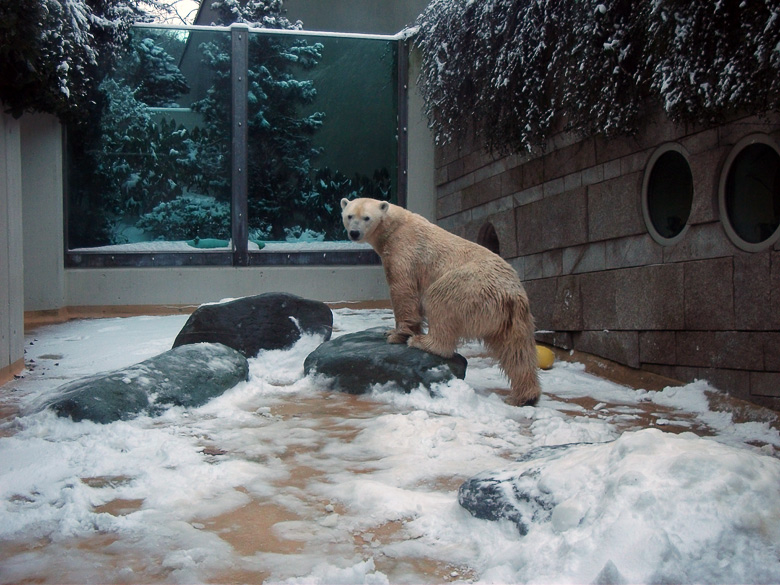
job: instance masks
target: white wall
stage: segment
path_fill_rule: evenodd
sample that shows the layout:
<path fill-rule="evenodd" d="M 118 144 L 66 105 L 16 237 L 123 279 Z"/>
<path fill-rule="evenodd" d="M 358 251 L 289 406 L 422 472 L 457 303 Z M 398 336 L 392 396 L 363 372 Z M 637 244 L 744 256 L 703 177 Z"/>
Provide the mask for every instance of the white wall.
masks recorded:
<path fill-rule="evenodd" d="M 22 180 L 24 240 L 23 238 L 25 311 L 61 309 L 64 301 L 63 224 L 63 175 L 62 134 L 61 127 L 56 117 L 42 114 L 28 115 L 21 117 Z"/>
<path fill-rule="evenodd" d="M 137 268 L 87 269 L 70 269 L 66 271 L 66 306 L 176 305 L 191 305 L 270 292 L 287 292 L 314 300 L 327 301 L 389 300 L 389 293 L 381 266 L 304 266 L 239 268 L 231 267 Z"/>
<path fill-rule="evenodd" d="M 0 113 L 0 382 L 22 369 L 23 363 L 23 274 L 21 165 L 20 130 L 19 121 L 4 113 Z"/>
<path fill-rule="evenodd" d="M 433 133 L 428 126 L 428 122 L 423 110 L 423 99 L 416 82 L 420 71 L 420 59 L 418 51 L 411 49 L 409 60 L 408 123 L 408 185 L 407 208 L 412 211 L 421 215 L 432 222 L 436 223 L 436 200 L 434 145 Z"/>

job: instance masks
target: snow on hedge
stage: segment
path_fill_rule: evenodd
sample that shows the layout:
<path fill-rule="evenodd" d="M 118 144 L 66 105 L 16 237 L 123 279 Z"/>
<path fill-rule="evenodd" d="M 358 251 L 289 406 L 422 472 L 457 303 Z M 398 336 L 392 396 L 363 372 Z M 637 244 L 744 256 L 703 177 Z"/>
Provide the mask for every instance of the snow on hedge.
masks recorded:
<path fill-rule="evenodd" d="M 77 118 L 83 115 L 83 110 L 94 108 L 97 80 L 104 68 L 108 69 L 126 38 L 128 30 L 134 22 L 148 19 L 149 10 L 166 10 L 161 0 L 27 0 L 0 4 L 0 101 L 5 109 L 19 117 L 24 111 L 39 111 Z"/>
<path fill-rule="evenodd" d="M 656 0 L 640 3 L 622 0 L 433 0 L 418 20 L 417 44 L 422 52 L 421 84 L 429 119 L 439 142 L 445 142 L 474 128 L 491 129 L 482 136 L 488 147 L 499 150 L 534 150 L 560 125 L 586 135 L 634 133 L 648 107 L 657 104 L 676 122 L 712 123 L 733 112 L 758 113 L 780 106 L 780 7 L 775 0 Z"/>

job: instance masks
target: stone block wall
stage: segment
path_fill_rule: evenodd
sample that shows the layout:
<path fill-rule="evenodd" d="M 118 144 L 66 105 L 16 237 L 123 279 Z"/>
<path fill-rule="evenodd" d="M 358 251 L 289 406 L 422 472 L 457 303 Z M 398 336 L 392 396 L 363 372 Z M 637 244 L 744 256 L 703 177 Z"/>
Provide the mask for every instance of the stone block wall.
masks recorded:
<path fill-rule="evenodd" d="M 499 253 L 517 269 L 530 296 L 539 339 L 684 381 L 704 379 L 735 396 L 780 410 L 780 242 L 759 252 L 745 252 L 730 241 L 719 216 L 718 190 L 726 158 L 740 140 L 757 132 L 776 142 L 780 139 L 780 116 L 736 118 L 716 128 L 680 127 L 658 115 L 635 137 L 581 139 L 563 134 L 553 137 L 542 155 L 493 156 L 469 139 L 436 148 L 437 217 L 439 225 L 472 241 L 479 241 L 488 223 L 496 230 Z M 651 237 L 642 210 L 642 189 L 652 154 L 669 143 L 685 148 L 693 179 L 693 200 L 686 230 L 678 242 L 664 246 Z"/>

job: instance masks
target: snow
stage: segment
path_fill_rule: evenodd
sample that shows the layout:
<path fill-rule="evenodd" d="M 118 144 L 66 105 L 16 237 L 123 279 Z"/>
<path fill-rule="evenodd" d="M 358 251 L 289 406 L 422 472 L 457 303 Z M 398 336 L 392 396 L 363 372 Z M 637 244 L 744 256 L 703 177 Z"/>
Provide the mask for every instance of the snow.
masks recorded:
<path fill-rule="evenodd" d="M 197 248 L 190 245 L 185 241 L 148 241 L 122 244 L 70 249 L 71 253 L 162 253 L 185 252 L 190 253 L 207 252 L 228 252 L 232 250 L 230 246 L 211 248 Z M 358 244 L 348 241 L 327 241 L 302 240 L 298 241 L 278 242 L 265 242 L 261 252 L 289 253 L 294 252 L 326 252 L 363 250 L 367 251 L 373 249 L 367 244 Z M 258 251 L 259 247 L 255 242 L 248 242 L 249 251 Z"/>
<path fill-rule="evenodd" d="M 624 387 L 587 373 L 582 364 L 559 361 L 540 376 L 544 393 L 538 407 L 514 408 L 503 403 L 507 381 L 477 343 L 460 348 L 470 363 L 466 379 L 403 395 L 383 387 L 362 398 L 328 391 L 319 379 L 303 377 L 303 361 L 320 341 L 306 336 L 290 350 L 264 352 L 250 361 L 250 379 L 201 407 L 105 425 L 62 419 L 34 407 L 61 385 L 73 379 L 131 365 L 169 349 L 187 316 L 85 320 L 41 327 L 26 337 L 27 372 L 0 392 L 0 582 L 150 582 L 423 583 L 455 582 L 512 583 L 658 582 L 780 582 L 780 435 L 772 415 L 737 419 L 732 413 L 712 411 L 708 397 L 716 391 L 703 381 L 655 392 Z M 458 504 L 457 489 L 465 480 L 485 472 L 534 489 L 552 506 L 521 534 L 513 523 L 477 519 Z M 334 336 L 393 323 L 390 310 L 335 309 Z M 584 442 L 561 450 L 548 448 Z M 523 460 L 534 449 L 537 457 Z"/>
<path fill-rule="evenodd" d="M 778 101 L 777 53 L 772 54 L 780 39 L 777 2 L 665 2 L 621 3 L 496 0 L 488 2 L 432 0 L 418 18 L 415 42 L 421 53 L 420 87 L 430 125 L 441 144 L 475 132 L 486 147 L 499 152 L 540 151 L 560 124 L 583 136 L 633 134 L 643 125 L 648 102 L 661 105 L 669 118 L 676 123 L 711 124 L 732 114 L 751 115 L 776 109 Z"/>

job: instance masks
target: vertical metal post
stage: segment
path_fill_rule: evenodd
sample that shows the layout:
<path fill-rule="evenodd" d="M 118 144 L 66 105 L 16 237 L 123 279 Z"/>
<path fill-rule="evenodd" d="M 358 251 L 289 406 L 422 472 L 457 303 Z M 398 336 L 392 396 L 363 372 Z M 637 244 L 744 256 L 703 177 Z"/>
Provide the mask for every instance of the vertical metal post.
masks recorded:
<path fill-rule="evenodd" d="M 232 92 L 231 115 L 231 164 L 232 168 L 231 193 L 233 264 L 237 266 L 245 266 L 249 264 L 248 247 L 248 165 L 248 82 L 247 78 L 248 66 L 248 50 L 249 30 L 247 24 L 232 24 L 231 29 L 231 72 Z"/>
<path fill-rule="evenodd" d="M 398 205 L 406 208 L 408 187 L 408 100 L 409 78 L 409 41 L 405 39 L 398 41 L 397 90 L 397 118 L 398 122 L 397 137 L 397 193 Z"/>

